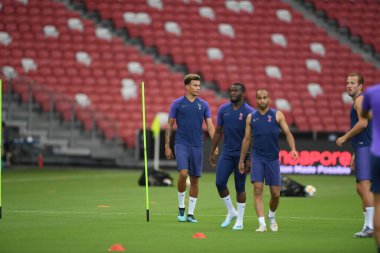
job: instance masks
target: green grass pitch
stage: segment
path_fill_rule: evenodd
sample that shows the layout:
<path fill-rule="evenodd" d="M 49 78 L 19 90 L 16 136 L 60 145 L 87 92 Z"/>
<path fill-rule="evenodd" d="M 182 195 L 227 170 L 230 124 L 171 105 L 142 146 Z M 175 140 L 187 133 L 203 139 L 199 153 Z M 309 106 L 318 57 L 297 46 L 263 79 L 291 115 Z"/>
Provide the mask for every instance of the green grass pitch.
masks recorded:
<path fill-rule="evenodd" d="M 261 233 L 254 232 L 258 225 L 253 205 L 251 184 L 247 181 L 247 202 L 243 231 L 233 231 L 231 227 L 223 229 L 219 225 L 225 219 L 226 209 L 218 196 L 214 183 L 215 173 L 204 173 L 200 181 L 200 193 L 195 214 L 199 224 L 181 223 L 176 222 L 177 208 L 177 196 L 176 187 L 150 187 L 150 222 L 146 222 L 145 209 L 145 188 L 136 185 L 141 172 L 135 171 L 101 169 L 39 169 L 6 169 L 3 173 L 3 217 L 0 221 L 0 253 L 52 253 L 86 253 L 107 252 L 111 245 L 119 243 L 124 246 L 126 252 L 136 253 L 153 252 L 183 253 L 190 252 L 283 252 L 375 252 L 375 244 L 373 239 L 356 239 L 352 235 L 361 229 L 363 216 L 359 199 L 355 191 L 355 179 L 350 176 L 290 176 L 301 183 L 314 185 L 317 189 L 317 196 L 313 198 L 282 198 L 277 216 L 280 231 Z M 193 239 L 192 236 L 198 232 L 205 234 L 207 239 Z M 264 198 L 267 212 L 268 192 L 267 187 Z M 169 171 L 173 177 L 177 178 L 176 171 Z M 232 195 L 234 196 L 233 184 L 229 184 Z"/>

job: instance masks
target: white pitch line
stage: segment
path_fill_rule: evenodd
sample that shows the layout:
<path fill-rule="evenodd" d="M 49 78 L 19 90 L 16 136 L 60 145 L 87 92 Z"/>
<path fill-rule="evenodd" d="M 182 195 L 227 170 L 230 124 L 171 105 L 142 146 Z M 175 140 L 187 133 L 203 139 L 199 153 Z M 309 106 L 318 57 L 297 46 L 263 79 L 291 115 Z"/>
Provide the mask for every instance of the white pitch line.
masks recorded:
<path fill-rule="evenodd" d="M 120 178 L 120 174 L 110 174 L 106 175 L 92 175 L 64 176 L 51 176 L 40 178 L 27 178 L 7 179 L 3 179 L 3 183 L 23 183 L 27 182 L 46 181 L 57 181 L 74 180 L 87 179 L 91 178 L 95 179 L 102 178 Z"/>
<path fill-rule="evenodd" d="M 51 211 L 33 210 L 35 211 L 29 210 L 4 210 L 4 213 L 24 213 L 29 214 L 27 213 L 33 214 L 31 213 L 48 214 L 84 214 L 107 215 L 145 215 L 145 213 L 139 213 L 117 212 L 109 212 L 105 213 L 101 212 L 90 212 L 68 211 Z M 277 218 L 282 219 L 289 219 L 312 220 L 331 220 L 354 221 L 359 221 L 363 219 L 352 218 L 348 218 L 326 217 L 306 217 L 286 216 L 277 216 Z M 170 213 L 151 213 L 151 215 L 156 216 L 171 216 L 174 214 Z M 223 217 L 226 215 L 222 214 L 224 215 L 198 215 L 196 216 L 205 217 Z M 245 215 L 245 217 L 254 218 L 256 218 L 256 216 Z"/>

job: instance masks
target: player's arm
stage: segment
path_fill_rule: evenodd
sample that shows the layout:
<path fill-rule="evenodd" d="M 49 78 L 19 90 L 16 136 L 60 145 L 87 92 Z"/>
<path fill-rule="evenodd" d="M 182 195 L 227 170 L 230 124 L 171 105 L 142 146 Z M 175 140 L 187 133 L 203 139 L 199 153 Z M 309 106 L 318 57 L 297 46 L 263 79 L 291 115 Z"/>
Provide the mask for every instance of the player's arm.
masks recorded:
<path fill-rule="evenodd" d="M 212 141 L 213 141 L 214 136 L 215 132 L 215 129 L 211 118 L 206 118 L 205 123 L 206 121 L 207 130 Z M 217 156 L 218 152 L 218 147 L 216 147 L 215 151 L 214 152 Z"/>
<path fill-rule="evenodd" d="M 363 109 L 361 114 L 363 118 L 370 120 L 372 119 L 372 112 L 370 111 L 365 111 Z"/>
<path fill-rule="evenodd" d="M 167 127 L 165 133 L 165 152 L 166 158 L 170 160 L 173 158 L 174 158 L 172 151 L 170 147 L 170 142 L 173 131 L 174 123 L 175 123 L 175 119 L 173 118 L 169 118 L 168 121 Z"/>
<path fill-rule="evenodd" d="M 352 157 L 350 163 L 350 167 L 353 172 L 355 169 L 355 152 L 353 152 Z"/>
<path fill-rule="evenodd" d="M 239 162 L 239 172 L 242 174 L 246 173 L 245 172 L 245 167 L 244 163 L 246 155 L 250 146 L 252 136 L 251 129 L 251 124 L 250 126 L 251 118 L 251 114 L 249 114 L 246 119 L 246 122 L 245 135 L 242 142 L 241 152 Z"/>
<path fill-rule="evenodd" d="M 207 118 L 206 121 L 207 130 L 209 134 L 210 138 L 213 138 L 215 131 L 215 129 L 211 118 Z"/>
<path fill-rule="evenodd" d="M 218 146 L 222 136 L 222 126 L 220 126 L 218 125 L 215 130 L 214 135 L 212 139 L 212 143 L 210 155 L 209 160 L 212 167 L 215 167 L 216 163 L 216 156 L 215 152 Z"/>
<path fill-rule="evenodd" d="M 280 128 L 285 135 L 287 142 L 291 150 L 292 158 L 295 160 L 299 159 L 298 158 L 298 153 L 296 149 L 295 141 L 293 136 L 286 121 L 284 114 L 280 111 L 277 111 L 276 114 L 276 119 Z"/>
<path fill-rule="evenodd" d="M 254 140 L 252 139 L 250 139 L 250 142 L 248 150 L 244 160 L 245 168 L 246 173 L 250 173 L 251 171 L 251 152 Z"/>
<path fill-rule="evenodd" d="M 345 134 L 337 139 L 336 142 L 337 145 L 340 146 L 347 141 L 364 130 L 367 127 L 368 123 L 368 119 L 364 118 L 362 115 L 362 108 L 363 96 L 359 96 L 355 101 L 354 108 L 355 108 L 359 119 L 352 129 L 351 129 Z"/>

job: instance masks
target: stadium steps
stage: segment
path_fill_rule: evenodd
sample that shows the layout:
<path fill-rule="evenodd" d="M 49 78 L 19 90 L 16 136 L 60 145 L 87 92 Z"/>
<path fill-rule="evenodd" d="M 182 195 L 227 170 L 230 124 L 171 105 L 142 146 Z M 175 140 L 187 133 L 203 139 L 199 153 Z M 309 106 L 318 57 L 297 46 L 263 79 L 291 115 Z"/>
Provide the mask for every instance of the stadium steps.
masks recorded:
<path fill-rule="evenodd" d="M 28 113 L 29 105 L 25 103 L 19 103 L 18 95 L 12 94 L 10 100 L 8 94 L 3 94 L 4 101 L 10 101 L 11 103 L 4 103 L 2 109 L 5 114 L 10 106 L 11 117 L 4 116 L 7 127 L 11 127 L 18 128 L 19 134 L 24 137 L 33 140 L 39 150 L 50 150 L 53 152 L 44 154 L 46 163 L 59 164 L 69 164 L 73 162 L 78 164 L 89 165 L 102 164 L 115 165 L 115 160 L 121 156 L 125 156 L 125 150 L 119 145 L 115 145 L 115 143 L 102 141 L 100 137 L 95 135 L 90 134 L 83 132 L 80 128 L 80 124 L 76 123 L 71 131 L 69 122 L 61 122 L 58 115 L 54 113 L 53 120 L 53 128 L 54 130 L 49 137 L 50 118 L 49 113 L 43 112 L 38 105 L 33 104 L 31 114 Z M 31 115 L 32 122 L 30 129 L 28 126 L 28 116 Z M 18 160 L 27 163 L 31 161 L 27 158 L 18 159 Z"/>
<path fill-rule="evenodd" d="M 74 148 L 65 147 L 63 147 L 56 151 L 56 153 L 62 155 L 79 156 L 87 156 L 91 155 L 91 150 L 84 148 L 78 148 L 72 147 Z"/>
<path fill-rule="evenodd" d="M 27 127 L 27 122 L 24 120 L 15 120 L 11 119 L 13 120 L 5 120 L 7 126 L 12 127 L 18 128 L 22 128 L 26 129 Z"/>

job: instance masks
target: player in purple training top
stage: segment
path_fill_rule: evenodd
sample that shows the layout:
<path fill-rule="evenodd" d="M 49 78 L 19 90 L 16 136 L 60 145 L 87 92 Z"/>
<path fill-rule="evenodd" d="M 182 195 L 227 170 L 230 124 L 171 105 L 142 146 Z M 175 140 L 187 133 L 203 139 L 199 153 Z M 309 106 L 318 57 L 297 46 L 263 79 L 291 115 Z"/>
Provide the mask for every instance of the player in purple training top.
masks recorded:
<path fill-rule="evenodd" d="M 246 173 L 243 174 L 239 173 L 238 167 L 241 148 L 241 143 L 245 133 L 245 121 L 248 114 L 255 110 L 244 101 L 245 93 L 245 86 L 240 83 L 233 83 L 229 91 L 230 93 L 230 102 L 223 104 L 219 109 L 217 119 L 217 125 L 212 143 L 210 158 L 209 159 L 212 167 L 215 167 L 216 159 L 215 151 L 224 133 L 223 153 L 222 151 L 216 170 L 216 185 L 219 195 L 223 200 L 228 212 L 226 219 L 221 225 L 222 228 L 229 226 L 232 221 L 237 219 L 235 224 L 233 227 L 234 230 L 239 230 L 243 229 L 243 220 L 246 198 L 245 187 Z M 233 171 L 234 175 L 237 204 L 237 212 L 232 203 L 227 185 L 228 180 Z"/>
<path fill-rule="evenodd" d="M 213 138 L 215 129 L 212 122 L 210 109 L 208 103 L 204 100 L 198 97 L 200 90 L 200 76 L 195 74 L 189 74 L 184 77 L 184 82 L 186 90 L 186 95 L 179 98 L 175 99 L 171 105 L 169 114 L 168 125 L 165 136 L 165 154 L 168 160 L 174 158 L 170 145 L 170 141 L 175 123 L 177 124 L 177 129 L 175 137 L 175 153 L 179 175 L 177 186 L 178 191 L 179 211 L 177 219 L 180 223 L 185 221 L 194 223 L 198 222 L 194 216 L 194 211 L 198 195 L 198 180 L 202 173 L 203 136 L 202 124 L 205 120 L 210 138 Z M 185 217 L 186 178 L 190 175 L 189 205 L 187 217 Z"/>
<path fill-rule="evenodd" d="M 336 144 L 340 146 L 347 141 L 351 139 L 354 150 L 350 167 L 355 171 L 356 179 L 356 188 L 357 192 L 361 198 L 364 216 L 364 224 L 362 230 L 354 234 L 354 237 L 360 238 L 373 236 L 374 203 L 373 195 L 370 190 L 372 177 L 370 169 L 370 151 L 369 149 L 372 141 L 371 134 L 371 130 L 372 126 L 371 122 L 361 116 L 363 96 L 362 95 L 362 91 L 364 79 L 359 73 L 352 73 L 348 75 L 346 82 L 346 89 L 348 94 L 354 101 L 350 114 L 351 129 L 336 140 Z"/>
<path fill-rule="evenodd" d="M 378 253 L 380 253 L 380 84 L 376 85 L 368 88 L 364 94 L 364 97 L 362 107 L 362 116 L 365 118 L 372 118 L 373 129 L 372 130 L 372 143 L 370 149 L 371 162 L 372 182 L 372 191 L 374 194 L 374 222 L 375 236 L 377 244 L 378 249 Z"/>
<path fill-rule="evenodd" d="M 269 204 L 269 211 L 268 215 L 270 231 L 278 231 L 278 225 L 275 219 L 275 213 L 279 205 L 281 185 L 281 177 L 279 159 L 279 150 L 278 139 L 280 127 L 285 136 L 291 151 L 291 155 L 293 159 L 298 160 L 298 153 L 296 150 L 294 138 L 287 124 L 283 113 L 269 107 L 270 100 L 268 91 L 264 89 L 259 89 L 256 93 L 257 107 L 257 111 L 247 115 L 245 135 L 242 144 L 241 153 L 239 163 L 239 169 L 241 173 L 245 173 L 245 167 L 244 160 L 251 141 L 253 141 L 251 156 L 251 179 L 254 189 L 254 204 L 259 223 L 259 228 L 255 230 L 258 232 L 264 232 L 267 230 L 264 216 L 263 193 L 264 183 L 269 186 L 271 196 Z"/>

